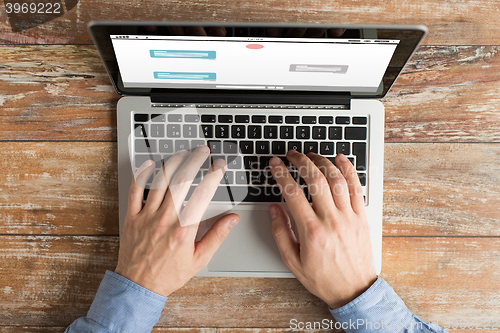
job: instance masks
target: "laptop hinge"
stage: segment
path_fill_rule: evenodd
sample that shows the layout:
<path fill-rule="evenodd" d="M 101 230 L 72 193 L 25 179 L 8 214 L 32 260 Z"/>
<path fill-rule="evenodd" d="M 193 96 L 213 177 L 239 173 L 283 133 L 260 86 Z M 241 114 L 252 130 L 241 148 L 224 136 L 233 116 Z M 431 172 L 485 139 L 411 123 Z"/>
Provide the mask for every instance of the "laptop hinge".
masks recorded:
<path fill-rule="evenodd" d="M 308 92 L 288 91 L 284 92 L 250 91 L 233 91 L 229 90 L 219 91 L 199 89 L 182 90 L 162 89 L 151 89 L 151 103 L 158 103 L 200 104 L 205 103 L 224 104 L 228 103 L 235 104 L 286 104 L 319 105 L 344 105 L 350 109 L 351 98 L 344 94 L 328 92 Z"/>

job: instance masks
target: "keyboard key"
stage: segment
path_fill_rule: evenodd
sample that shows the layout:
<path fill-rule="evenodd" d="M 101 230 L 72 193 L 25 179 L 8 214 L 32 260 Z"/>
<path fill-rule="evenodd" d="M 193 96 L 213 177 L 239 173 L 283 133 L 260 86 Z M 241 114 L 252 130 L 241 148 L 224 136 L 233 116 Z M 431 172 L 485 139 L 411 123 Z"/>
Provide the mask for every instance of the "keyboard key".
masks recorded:
<path fill-rule="evenodd" d="M 231 153 L 229 154 L 234 154 L 238 153 L 238 149 L 237 142 L 235 141 L 223 141 L 223 152 L 226 154 Z"/>
<path fill-rule="evenodd" d="M 221 123 L 232 123 L 233 121 L 233 116 L 231 115 L 219 115 L 218 118 L 218 122 Z"/>
<path fill-rule="evenodd" d="M 135 152 L 140 153 L 154 153 L 157 151 L 156 148 L 156 140 L 146 139 L 136 139 L 135 142 Z"/>
<path fill-rule="evenodd" d="M 366 143 L 362 143 L 354 142 L 353 145 L 353 154 L 354 156 L 355 154 L 357 163 L 356 168 L 359 171 L 365 171 L 366 169 Z"/>
<path fill-rule="evenodd" d="M 165 129 L 163 124 L 152 124 L 151 127 L 151 131 L 150 133 L 152 137 L 164 137 L 165 135 L 164 131 Z"/>
<path fill-rule="evenodd" d="M 269 160 L 273 157 L 271 156 L 261 156 L 260 159 L 260 164 L 259 166 L 261 170 L 268 169 L 269 169 Z"/>
<path fill-rule="evenodd" d="M 204 138 L 213 138 L 213 125 L 201 125 L 201 131 Z"/>
<path fill-rule="evenodd" d="M 367 117 L 354 117 L 352 118 L 352 122 L 353 124 L 366 125 L 367 123 Z"/>
<path fill-rule="evenodd" d="M 248 138 L 251 139 L 261 139 L 262 135 L 262 127 L 259 125 L 252 125 L 248 126 Z"/>
<path fill-rule="evenodd" d="M 279 123 L 279 124 L 283 123 L 283 116 L 269 116 L 268 118 L 268 122 L 271 123 Z"/>
<path fill-rule="evenodd" d="M 202 145 L 206 145 L 206 142 L 203 140 L 192 140 L 191 143 L 191 149 L 195 149 L 200 146 Z"/>
<path fill-rule="evenodd" d="M 324 126 L 315 126 L 313 127 L 313 131 L 312 138 L 315 139 L 326 139 L 326 127 Z"/>
<path fill-rule="evenodd" d="M 233 179 L 234 175 L 233 176 L 233 171 L 226 171 L 223 177 L 220 182 L 221 184 L 225 184 L 230 185 L 234 183 Z"/>
<path fill-rule="evenodd" d="M 285 119 L 285 123 L 290 124 L 299 124 L 300 122 L 300 117 L 298 116 L 286 116 Z"/>
<path fill-rule="evenodd" d="M 331 116 L 320 116 L 319 119 L 319 123 L 322 124 L 333 124 L 333 117 Z"/>
<path fill-rule="evenodd" d="M 182 115 L 180 114 L 168 114 L 168 122 L 182 122 Z"/>
<path fill-rule="evenodd" d="M 361 186 L 366 186 L 366 174 L 364 173 L 358 173 L 359 181 L 360 179 Z"/>
<path fill-rule="evenodd" d="M 337 116 L 336 119 L 336 124 L 350 124 L 350 117 L 346 116 Z"/>
<path fill-rule="evenodd" d="M 302 116 L 302 124 L 316 124 L 317 118 L 316 120 L 316 116 Z"/>
<path fill-rule="evenodd" d="M 266 181 L 265 173 L 261 171 L 252 171 L 251 174 L 251 184 L 256 185 L 264 185 Z"/>
<path fill-rule="evenodd" d="M 296 138 L 302 140 L 311 138 L 310 137 L 310 128 L 306 126 L 297 126 L 296 131 Z"/>
<path fill-rule="evenodd" d="M 200 116 L 196 114 L 188 114 L 184 116 L 185 121 L 188 122 L 199 122 L 200 120 Z"/>
<path fill-rule="evenodd" d="M 173 153 L 173 140 L 159 140 L 159 152 L 164 153 Z"/>
<path fill-rule="evenodd" d="M 286 154 L 286 145 L 284 141 L 273 141 L 272 144 L 272 154 L 275 155 L 282 154 Z"/>
<path fill-rule="evenodd" d="M 229 138 L 229 125 L 216 125 L 215 128 L 215 137 L 218 138 Z"/>
<path fill-rule="evenodd" d="M 289 166 L 289 162 L 287 158 L 285 157 L 287 156 L 279 156 L 280 160 L 281 159 L 285 166 Z"/>
<path fill-rule="evenodd" d="M 167 127 L 167 137 L 172 138 L 179 138 L 181 135 L 181 125 L 179 124 L 168 124 Z"/>
<path fill-rule="evenodd" d="M 188 124 L 184 125 L 183 126 L 183 137 L 188 138 L 196 138 L 197 136 L 197 125 L 193 125 Z"/>
<path fill-rule="evenodd" d="M 137 122 L 147 122 L 149 119 L 149 115 L 147 114 L 134 114 L 134 121 Z"/>
<path fill-rule="evenodd" d="M 289 141 L 288 144 L 288 150 L 295 150 L 299 152 L 302 152 L 302 143 L 298 141 Z"/>
<path fill-rule="evenodd" d="M 232 138 L 236 138 L 241 139 L 245 138 L 246 130 L 244 125 L 232 125 L 231 128 L 231 134 Z"/>
<path fill-rule="evenodd" d="M 305 142 L 304 145 L 304 154 L 306 154 L 310 152 L 317 153 L 318 153 L 318 142 Z"/>
<path fill-rule="evenodd" d="M 340 127 L 335 126 L 333 127 L 329 127 L 329 139 L 332 140 L 341 140 L 342 138 L 342 128 Z"/>
<path fill-rule="evenodd" d="M 216 121 L 216 116 L 214 115 L 202 115 L 201 117 L 201 121 L 204 123 L 215 123 Z"/>
<path fill-rule="evenodd" d="M 237 171 L 235 174 L 235 180 L 236 184 L 249 184 L 250 180 L 249 172 L 247 171 Z"/>
<path fill-rule="evenodd" d="M 148 160 L 152 160 L 155 161 L 156 165 L 156 169 L 157 168 L 161 167 L 161 155 L 153 154 L 148 154 L 146 155 L 135 155 L 135 164 L 136 168 L 139 168 L 144 162 Z"/>
<path fill-rule="evenodd" d="M 166 121 L 166 117 L 165 114 L 152 114 L 151 117 L 151 121 L 154 122 L 164 122 Z"/>
<path fill-rule="evenodd" d="M 348 155 L 350 154 L 350 143 L 348 142 L 337 142 L 337 148 L 336 146 L 337 154 L 341 154 Z"/>
<path fill-rule="evenodd" d="M 175 151 L 185 150 L 189 150 L 189 141 L 187 140 L 175 140 Z"/>
<path fill-rule="evenodd" d="M 146 124 L 135 124 L 134 135 L 137 137 L 147 137 L 148 131 L 148 125 Z"/>
<path fill-rule="evenodd" d="M 259 115 L 256 115 L 252 116 L 252 123 L 266 123 L 266 116 Z"/>
<path fill-rule="evenodd" d="M 243 160 L 244 162 L 244 168 L 248 170 L 255 170 L 259 168 L 258 160 L 257 156 L 244 156 Z"/>
<path fill-rule="evenodd" d="M 242 167 L 242 158 L 241 156 L 233 155 L 229 155 L 227 158 L 227 163 L 228 169 L 241 169 Z"/>
<path fill-rule="evenodd" d="M 334 146 L 333 142 L 321 142 L 320 145 L 320 154 L 323 155 L 333 155 L 334 153 Z"/>
<path fill-rule="evenodd" d="M 210 149 L 210 153 L 213 154 L 217 154 L 222 153 L 222 142 L 217 140 L 209 140 L 208 142 L 208 146 Z"/>
<path fill-rule="evenodd" d="M 280 129 L 280 138 L 283 139 L 293 139 L 293 127 L 291 126 L 281 126 Z"/>
<path fill-rule="evenodd" d="M 335 157 L 325 157 L 335 166 L 336 166 L 335 159 Z"/>
<path fill-rule="evenodd" d="M 367 136 L 367 128 L 365 127 L 345 127 L 345 136 L 344 136 L 346 140 L 366 140 Z"/>
<path fill-rule="evenodd" d="M 238 123 L 249 123 L 250 119 L 251 118 L 247 115 L 236 115 L 235 118 L 235 122 Z"/>
<path fill-rule="evenodd" d="M 268 154 L 270 153 L 269 146 L 269 141 L 257 141 L 256 144 L 256 153 L 259 154 Z"/>
<path fill-rule="evenodd" d="M 253 154 L 254 150 L 253 148 L 254 142 L 252 141 L 240 141 L 240 152 L 243 154 Z"/>
<path fill-rule="evenodd" d="M 264 138 L 267 139 L 277 139 L 278 137 L 278 126 L 264 126 Z"/>

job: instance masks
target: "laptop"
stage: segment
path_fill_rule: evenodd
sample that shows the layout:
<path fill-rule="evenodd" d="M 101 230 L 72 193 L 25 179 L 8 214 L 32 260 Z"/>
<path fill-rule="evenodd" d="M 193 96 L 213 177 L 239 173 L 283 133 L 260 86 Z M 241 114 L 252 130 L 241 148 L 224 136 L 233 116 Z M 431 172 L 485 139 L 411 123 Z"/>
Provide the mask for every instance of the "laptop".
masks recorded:
<path fill-rule="evenodd" d="M 320 154 L 332 160 L 339 153 L 345 154 L 355 167 L 362 185 L 369 225 L 375 273 L 380 274 L 382 251 L 383 160 L 384 146 L 384 108 L 379 99 L 384 97 L 426 33 L 424 26 L 375 26 L 224 23 L 140 22 L 94 22 L 89 25 L 89 29 L 117 93 L 123 96 L 117 104 L 117 118 L 120 233 L 126 216 L 128 191 L 135 172 L 145 160 L 152 159 L 156 161 L 156 173 L 174 152 L 183 149 L 191 150 L 206 143 L 212 151 L 192 183 L 186 200 L 204 177 L 214 159 L 226 159 L 227 170 L 199 226 L 197 240 L 201 237 L 221 215 L 236 212 L 241 218 L 209 263 L 197 276 L 244 277 L 294 277 L 282 261 L 271 231 L 270 204 L 279 203 L 288 210 L 275 181 L 268 170 L 271 156 L 280 156 L 310 202 L 311 197 L 306 184 L 284 155 L 289 149 Z M 146 200 L 152 177 L 144 187 Z"/>

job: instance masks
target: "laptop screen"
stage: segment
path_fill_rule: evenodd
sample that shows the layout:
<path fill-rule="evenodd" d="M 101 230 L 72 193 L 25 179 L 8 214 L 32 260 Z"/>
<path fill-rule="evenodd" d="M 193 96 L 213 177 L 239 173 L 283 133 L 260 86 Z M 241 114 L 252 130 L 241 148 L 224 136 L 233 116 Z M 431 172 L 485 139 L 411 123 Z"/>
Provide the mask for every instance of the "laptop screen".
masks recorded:
<path fill-rule="evenodd" d="M 333 91 L 366 92 L 375 93 L 379 89 L 384 74 L 400 40 L 358 39 L 298 38 L 195 36 L 111 35 L 111 40 L 125 88 L 156 88 L 268 90 Z"/>
<path fill-rule="evenodd" d="M 385 95 L 427 31 L 423 26 L 402 27 L 263 24 L 182 23 L 168 22 L 97 22 L 88 27 L 118 93 L 130 95 L 161 95 L 232 96 L 264 96 L 286 100 L 300 96 L 309 96 L 311 101 L 338 97 L 377 98 Z"/>

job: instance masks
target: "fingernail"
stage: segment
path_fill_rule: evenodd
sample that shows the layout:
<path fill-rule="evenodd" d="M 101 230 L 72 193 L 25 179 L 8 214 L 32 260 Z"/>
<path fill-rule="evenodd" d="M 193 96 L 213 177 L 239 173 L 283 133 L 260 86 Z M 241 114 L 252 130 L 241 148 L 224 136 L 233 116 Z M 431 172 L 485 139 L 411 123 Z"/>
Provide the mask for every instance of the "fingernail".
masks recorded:
<path fill-rule="evenodd" d="M 288 155 L 294 155 L 298 153 L 297 151 L 292 149 L 293 150 L 289 150 L 288 153 Z"/>
<path fill-rule="evenodd" d="M 176 153 L 179 154 L 183 156 L 185 156 L 189 155 L 189 152 L 188 151 L 184 149 L 185 150 L 181 150 Z"/>
<path fill-rule="evenodd" d="M 279 212 L 277 208 L 278 207 L 272 206 L 270 208 L 270 212 L 272 219 L 274 219 L 278 216 Z"/>
<path fill-rule="evenodd" d="M 231 228 L 233 228 L 239 221 L 239 217 L 235 217 L 233 218 L 228 222 L 228 226 Z"/>
<path fill-rule="evenodd" d="M 154 164 L 156 163 L 152 160 L 148 160 L 143 163 L 143 167 L 148 167 L 153 165 Z"/>
<path fill-rule="evenodd" d="M 208 152 L 209 150 L 208 146 L 204 145 L 200 145 L 202 146 L 197 147 L 197 150 L 200 152 Z"/>
<path fill-rule="evenodd" d="M 275 156 L 275 157 L 272 158 L 269 162 L 270 165 L 274 166 L 278 165 L 281 161 L 281 159 Z"/>
<path fill-rule="evenodd" d="M 348 160 L 346 156 L 343 154 L 339 154 L 339 160 L 342 162 L 346 162 Z"/>

